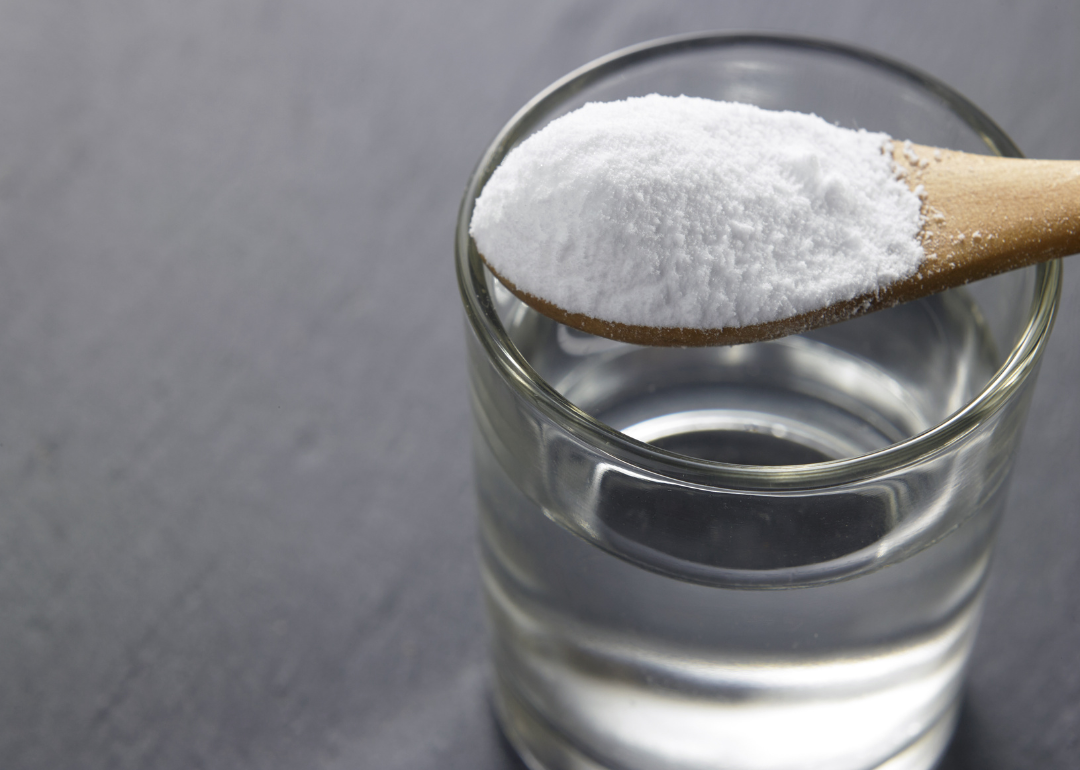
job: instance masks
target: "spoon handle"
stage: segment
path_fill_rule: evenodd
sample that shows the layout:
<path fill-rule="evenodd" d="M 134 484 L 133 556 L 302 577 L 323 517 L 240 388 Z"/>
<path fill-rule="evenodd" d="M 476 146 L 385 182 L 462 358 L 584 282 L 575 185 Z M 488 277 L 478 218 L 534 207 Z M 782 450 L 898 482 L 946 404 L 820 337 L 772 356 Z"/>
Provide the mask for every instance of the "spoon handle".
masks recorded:
<path fill-rule="evenodd" d="M 914 191 L 921 185 L 924 204 L 923 246 L 928 256 L 922 271 L 923 282 L 945 281 L 944 288 L 1080 252 L 1080 161 L 1051 161 L 983 156 L 906 143 L 894 143 L 894 159 L 906 172 L 907 181 Z"/>

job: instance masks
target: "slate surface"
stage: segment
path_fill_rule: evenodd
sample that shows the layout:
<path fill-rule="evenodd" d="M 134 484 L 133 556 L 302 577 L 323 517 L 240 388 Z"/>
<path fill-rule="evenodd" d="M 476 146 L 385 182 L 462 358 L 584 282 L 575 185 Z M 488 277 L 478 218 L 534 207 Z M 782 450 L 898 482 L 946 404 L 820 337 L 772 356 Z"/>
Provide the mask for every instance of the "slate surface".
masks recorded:
<path fill-rule="evenodd" d="M 971 97 L 1032 156 L 1080 158 L 1079 6 L 1073 0 L 852 2 L 670 0 L 357 2 L 14 0 L 0 4 L 0 609 L 0 766 L 7 768 L 338 768 L 507 770 L 520 767 L 492 725 L 484 695 L 484 652 L 474 555 L 462 330 L 451 260 L 453 220 L 467 174 L 496 129 L 537 90 L 576 66 L 624 45 L 673 33 L 711 29 L 781 31 L 856 43 L 917 65 Z M 1080 765 L 1080 611 L 1077 607 L 1080 477 L 1080 270 L 1069 264 L 1058 325 L 1045 360 L 1018 466 L 960 729 L 945 768 L 1066 770 Z"/>

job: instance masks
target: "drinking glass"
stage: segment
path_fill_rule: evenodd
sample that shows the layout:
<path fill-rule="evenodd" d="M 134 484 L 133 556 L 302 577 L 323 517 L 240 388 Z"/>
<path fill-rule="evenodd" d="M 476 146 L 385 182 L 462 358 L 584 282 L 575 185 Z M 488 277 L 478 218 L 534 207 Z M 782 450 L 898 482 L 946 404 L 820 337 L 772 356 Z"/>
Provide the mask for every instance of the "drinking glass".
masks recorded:
<path fill-rule="evenodd" d="M 490 630 L 493 700 L 502 728 L 530 768 L 542 769 L 840 770 L 929 768 L 941 754 L 953 729 L 964 671 L 978 621 L 997 522 L 1042 350 L 1052 325 L 1060 284 L 1059 262 L 1019 271 L 813 332 L 757 344 L 709 348 L 647 348 L 589 336 L 539 316 L 491 278 L 467 232 L 474 201 L 494 168 L 512 147 L 551 121 L 584 104 L 655 93 L 698 96 L 816 114 L 841 126 L 887 132 L 897 138 L 972 152 L 1020 155 L 1006 135 L 964 97 L 923 74 L 875 55 L 819 41 L 762 36 L 696 35 L 639 45 L 602 58 L 556 82 L 517 113 L 486 151 L 468 185 L 456 230 L 457 273 L 466 313 L 482 574 Z"/>

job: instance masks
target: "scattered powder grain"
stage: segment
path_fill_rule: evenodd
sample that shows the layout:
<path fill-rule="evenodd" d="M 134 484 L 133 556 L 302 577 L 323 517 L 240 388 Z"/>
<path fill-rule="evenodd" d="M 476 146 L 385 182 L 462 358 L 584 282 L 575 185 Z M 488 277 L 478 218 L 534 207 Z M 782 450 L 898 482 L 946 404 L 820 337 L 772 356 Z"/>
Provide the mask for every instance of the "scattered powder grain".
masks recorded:
<path fill-rule="evenodd" d="M 616 102 L 591 103 L 551 123 L 510 152 L 488 181 L 475 204 L 470 230 L 480 252 L 497 272 L 519 288 L 571 312 L 630 325 L 716 329 L 779 320 L 869 292 L 916 272 L 924 256 L 917 237 L 920 225 L 920 200 L 894 172 L 888 135 L 839 128 L 815 116 L 697 98 L 653 95 Z"/>

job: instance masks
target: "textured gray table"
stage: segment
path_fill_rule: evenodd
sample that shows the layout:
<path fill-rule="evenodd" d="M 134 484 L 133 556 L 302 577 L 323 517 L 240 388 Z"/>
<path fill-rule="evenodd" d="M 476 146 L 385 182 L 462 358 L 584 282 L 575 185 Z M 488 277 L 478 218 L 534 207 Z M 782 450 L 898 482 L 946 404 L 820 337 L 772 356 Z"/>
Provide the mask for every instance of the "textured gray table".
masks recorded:
<path fill-rule="evenodd" d="M 564 72 L 617 47 L 667 34 L 708 29 L 785 31 L 851 42 L 918 65 L 973 98 L 1032 156 L 1080 158 L 1080 7 L 1072 0 L 867 2 L 606 0 L 602 2 L 365 2 L 12 0 L 0 4 L 0 752 L 2 768 L 420 768 L 502 770 L 520 767 L 492 725 L 484 695 L 484 650 L 475 567 L 462 335 L 451 260 L 453 218 L 467 174 L 494 131 L 531 95 Z M 1069 265 L 1059 324 L 1045 361 L 1013 487 L 960 728 L 946 768 L 1065 770 L 1080 765 L 1080 613 L 1077 609 L 1080 461 L 1080 271 Z"/>

